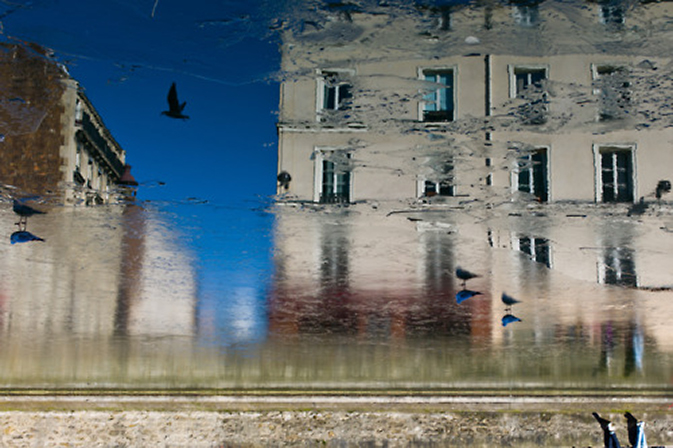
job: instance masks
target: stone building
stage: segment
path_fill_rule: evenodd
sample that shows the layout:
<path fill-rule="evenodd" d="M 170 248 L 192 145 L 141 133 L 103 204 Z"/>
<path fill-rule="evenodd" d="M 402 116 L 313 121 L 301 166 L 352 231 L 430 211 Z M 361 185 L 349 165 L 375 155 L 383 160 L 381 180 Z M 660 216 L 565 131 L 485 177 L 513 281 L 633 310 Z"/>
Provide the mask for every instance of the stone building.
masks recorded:
<path fill-rule="evenodd" d="M 13 194 L 20 196 L 40 196 L 59 203 L 106 203 L 116 194 L 119 183 L 131 185 L 135 183 L 125 162 L 125 152 L 115 140 L 77 82 L 69 76 L 66 69 L 51 58 L 48 51 L 35 45 L 3 44 L 0 48 L 0 152 L 2 159 L 0 166 L 0 182 L 13 189 Z"/>
<path fill-rule="evenodd" d="M 523 298 L 537 322 L 520 324 L 545 337 L 547 327 L 582 324 L 588 332 L 616 296 L 628 303 L 651 303 L 671 292 L 673 278 L 665 263 L 673 244 L 667 236 L 673 227 L 670 204 L 673 129 L 670 120 L 670 28 L 665 22 L 673 7 L 667 2 L 523 2 L 511 1 L 442 6 L 391 7 L 370 11 L 335 3 L 285 34 L 282 47 L 282 81 L 278 130 L 279 212 L 276 233 L 278 280 L 274 298 L 278 328 L 298 332 L 318 310 L 329 315 L 325 292 L 337 285 L 353 318 L 352 328 L 364 331 L 370 318 L 387 328 L 390 335 L 412 333 L 419 306 L 443 330 L 500 339 L 500 293 L 505 290 Z M 484 296 L 459 308 L 452 299 L 461 286 L 452 275 L 457 265 L 477 266 L 484 277 L 473 284 Z M 670 349 L 668 334 L 658 314 L 649 315 L 650 331 Z M 302 315 L 287 310 L 312 304 Z M 619 317 L 630 327 L 633 313 Z M 287 315 L 304 316 L 288 322 Z M 591 295 L 591 304 L 579 298 Z"/>

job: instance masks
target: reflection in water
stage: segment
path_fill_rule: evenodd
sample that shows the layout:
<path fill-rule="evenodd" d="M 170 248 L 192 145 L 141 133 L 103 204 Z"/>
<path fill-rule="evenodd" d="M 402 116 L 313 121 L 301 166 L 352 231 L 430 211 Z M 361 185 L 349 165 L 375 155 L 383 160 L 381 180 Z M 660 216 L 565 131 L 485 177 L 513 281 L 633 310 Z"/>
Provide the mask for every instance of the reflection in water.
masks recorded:
<path fill-rule="evenodd" d="M 34 241 L 46 241 L 25 230 L 19 230 L 21 231 L 16 231 L 11 234 L 10 238 L 11 244 L 31 242 Z"/>
<path fill-rule="evenodd" d="M 123 152 L 75 81 L 41 49 L 7 45 L 1 70 L 9 97 L 0 99 L 0 141 L 8 162 L 0 166 L 5 210 L 0 215 L 0 229 L 14 229 L 15 212 L 22 216 L 19 231 L 9 236 L 12 243 L 28 237 L 26 220 L 32 213 L 22 205 L 9 210 L 10 199 L 36 194 L 47 215 L 31 219 L 31 229 L 45 244 L 0 245 L 0 382 L 6 386 L 159 387 L 572 387 L 668 387 L 673 339 L 668 321 L 673 275 L 668 267 L 673 246 L 670 206 L 670 71 L 669 40 L 668 4 L 655 2 L 633 5 L 641 14 L 605 4 L 549 1 L 537 4 L 463 4 L 450 8 L 331 4 L 298 10 L 281 26 L 282 82 L 279 122 L 278 202 L 263 211 L 211 205 L 206 201 L 168 202 L 132 201 L 134 181 Z M 174 83 L 169 91 L 167 116 L 186 119 Z M 271 257 L 272 276 L 263 269 Z M 42 83 L 27 82 L 39 72 Z M 262 226 L 273 219 L 271 235 Z"/>

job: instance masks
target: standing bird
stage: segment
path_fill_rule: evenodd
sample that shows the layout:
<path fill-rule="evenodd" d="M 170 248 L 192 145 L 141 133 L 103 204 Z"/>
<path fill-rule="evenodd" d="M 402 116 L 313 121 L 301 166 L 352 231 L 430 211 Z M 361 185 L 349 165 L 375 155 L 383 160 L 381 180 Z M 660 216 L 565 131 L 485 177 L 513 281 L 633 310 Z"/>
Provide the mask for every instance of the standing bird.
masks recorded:
<path fill-rule="evenodd" d="M 27 218 L 36 214 L 44 214 L 45 212 L 36 209 L 25 204 L 21 202 L 14 198 L 13 203 L 13 210 L 19 217 L 19 221 L 15 224 L 19 226 L 19 230 L 26 231 L 27 222 Z"/>
<path fill-rule="evenodd" d="M 11 244 L 28 242 L 35 241 L 45 241 L 44 239 L 40 238 L 29 232 L 24 230 L 20 230 L 12 233 L 10 237 Z"/>
<path fill-rule="evenodd" d="M 514 298 L 503 292 L 501 298 L 502 302 L 506 305 L 506 311 L 511 310 L 512 305 L 517 304 L 515 303 L 520 303 L 520 301 Z"/>
<path fill-rule="evenodd" d="M 456 294 L 456 302 L 459 304 L 466 300 L 471 298 L 477 295 L 481 295 L 482 293 L 475 291 L 464 289 L 463 289 Z"/>
<path fill-rule="evenodd" d="M 173 82 L 169 90 L 167 97 L 168 104 L 169 110 L 161 112 L 161 114 L 173 118 L 187 120 L 185 119 L 189 119 L 189 116 L 183 114 L 182 112 L 186 105 L 186 101 L 180 104 L 178 98 L 176 86 L 175 82 Z"/>
<path fill-rule="evenodd" d="M 474 278 L 479 277 L 479 275 L 463 269 L 461 267 L 457 267 L 456 270 L 456 275 L 461 281 L 462 279 L 462 285 L 465 289 L 467 280 L 473 279 Z"/>

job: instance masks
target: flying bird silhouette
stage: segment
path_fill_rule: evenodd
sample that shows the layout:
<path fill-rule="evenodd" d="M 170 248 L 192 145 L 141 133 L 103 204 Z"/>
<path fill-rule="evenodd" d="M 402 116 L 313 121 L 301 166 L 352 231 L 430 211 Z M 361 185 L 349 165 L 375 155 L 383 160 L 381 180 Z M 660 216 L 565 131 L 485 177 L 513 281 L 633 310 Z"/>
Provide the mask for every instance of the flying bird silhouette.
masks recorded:
<path fill-rule="evenodd" d="M 463 287 L 467 286 L 466 285 L 467 280 L 469 280 L 473 278 L 479 277 L 479 275 L 463 269 L 461 267 L 457 267 L 456 270 L 456 275 L 462 282 Z"/>
<path fill-rule="evenodd" d="M 12 233 L 10 237 L 11 244 L 28 242 L 35 241 L 45 241 L 44 239 L 40 238 L 29 232 L 24 230 L 20 230 Z"/>
<path fill-rule="evenodd" d="M 505 327 L 510 324 L 516 322 L 521 322 L 521 319 L 511 314 L 506 314 L 506 315 L 502 317 L 502 326 Z"/>
<path fill-rule="evenodd" d="M 471 298 L 477 295 L 481 295 L 482 293 L 475 291 L 464 289 L 463 289 L 456 294 L 456 302 L 459 304 L 466 300 Z"/>
<path fill-rule="evenodd" d="M 19 227 L 20 230 L 26 230 L 27 222 L 27 218 L 36 214 L 44 214 L 45 212 L 36 209 L 23 203 L 16 199 L 13 199 L 13 210 L 19 217 L 19 222 L 16 223 Z"/>
<path fill-rule="evenodd" d="M 178 99 L 177 90 L 175 82 L 173 82 L 169 90 L 167 97 L 168 104 L 169 110 L 161 112 L 161 114 L 173 118 L 186 120 L 190 117 L 182 113 L 186 105 L 186 102 L 180 103 Z"/>
<path fill-rule="evenodd" d="M 503 292 L 501 298 L 502 302 L 506 305 L 507 310 L 511 309 L 512 305 L 517 304 L 515 303 L 520 303 L 520 301 L 514 298 Z"/>

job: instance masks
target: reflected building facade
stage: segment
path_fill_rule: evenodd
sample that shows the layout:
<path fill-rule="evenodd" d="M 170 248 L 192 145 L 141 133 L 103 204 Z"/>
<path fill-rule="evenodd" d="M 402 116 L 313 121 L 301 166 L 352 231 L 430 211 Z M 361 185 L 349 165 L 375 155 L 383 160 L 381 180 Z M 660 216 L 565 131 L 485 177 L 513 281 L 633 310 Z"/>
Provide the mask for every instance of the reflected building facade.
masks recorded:
<path fill-rule="evenodd" d="M 139 384 L 163 383 L 167 378 L 175 378 L 188 362 L 198 331 L 198 323 L 196 318 L 197 282 L 193 260 L 159 212 L 133 204 L 117 204 L 95 207 L 53 207 L 48 214 L 30 222 L 32 230 L 44 238 L 46 242 L 18 245 L 0 244 L 0 337 L 4 341 L 0 350 L 0 383 L 7 387 L 132 387 Z M 9 229 L 15 224 L 12 211 L 0 215 L 0 228 Z"/>
<path fill-rule="evenodd" d="M 137 185 L 125 162 L 125 154 L 75 80 L 42 47 L 4 44 L 0 48 L 0 141 L 2 193 L 8 198 L 37 197 L 53 207 L 37 207 L 48 212 L 30 220 L 30 230 L 46 241 L 10 246 L 9 234 L 15 226 L 16 216 L 8 206 L 0 216 L 0 228 L 5 230 L 7 238 L 0 248 L 0 335 L 2 339 L 0 381 L 6 387 L 115 386 L 174 376 L 174 370 L 183 364 L 198 332 L 196 315 L 197 285 L 194 262 L 162 212 L 129 200 Z M 92 207 L 70 207 L 81 203 Z"/>
<path fill-rule="evenodd" d="M 535 315 L 515 328 L 531 328 L 544 340 L 546 325 L 557 320 L 589 327 L 614 309 L 616 297 L 632 309 L 671 295 L 673 276 L 665 261 L 671 250 L 670 169 L 672 165 L 670 113 L 670 58 L 664 45 L 673 37 L 664 20 L 672 11 L 669 3 L 572 2 L 539 2 L 493 2 L 442 7 L 417 5 L 404 13 L 391 9 L 367 11 L 335 4 L 285 33 L 282 45 L 282 81 L 280 97 L 278 168 L 279 175 L 276 249 L 280 267 L 270 315 L 309 297 L 318 304 L 330 299 L 319 288 L 326 271 L 339 273 L 339 292 L 347 295 L 353 314 L 362 320 L 367 307 L 395 315 L 406 336 L 424 327 L 412 322 L 422 312 L 453 331 L 463 326 L 465 334 L 481 333 L 488 341 L 506 345 L 500 323 L 500 292 L 508 291 L 524 300 L 521 310 Z M 484 294 L 458 307 L 454 297 L 461 287 L 453 273 L 457 266 L 475 267 L 483 276 L 468 284 Z M 671 334 L 650 315 L 651 328 L 663 345 L 671 350 Z M 631 312 L 616 318 L 633 327 Z M 590 306 L 578 298 L 588 293 L 593 298 Z"/>
<path fill-rule="evenodd" d="M 103 204 L 115 199 L 120 195 L 119 186 L 138 185 L 130 174 L 130 168 L 125 161 L 127 155 L 108 130 L 103 121 L 76 81 L 70 77 L 65 67 L 55 61 L 47 50 L 36 45 L 3 44 L 0 48 L 0 81 L 3 93 L 0 99 L 0 136 L 3 162 L 0 167 L 0 181 L 21 196 L 39 196 L 50 199 L 57 203 L 76 204 Z"/>

